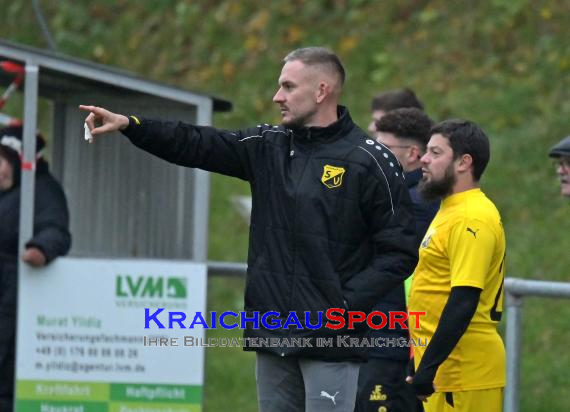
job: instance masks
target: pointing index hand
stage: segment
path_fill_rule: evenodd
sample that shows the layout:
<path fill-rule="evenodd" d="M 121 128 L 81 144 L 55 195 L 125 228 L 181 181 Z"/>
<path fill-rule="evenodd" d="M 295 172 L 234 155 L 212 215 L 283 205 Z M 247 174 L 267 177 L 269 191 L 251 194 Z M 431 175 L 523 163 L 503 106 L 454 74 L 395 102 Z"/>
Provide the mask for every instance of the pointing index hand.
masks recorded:
<path fill-rule="evenodd" d="M 90 132 L 93 137 L 107 133 L 122 130 L 129 126 L 129 119 L 123 115 L 114 113 L 101 107 L 85 105 L 81 105 L 78 107 L 82 110 L 89 112 L 88 116 L 86 117 L 85 122 Z"/>

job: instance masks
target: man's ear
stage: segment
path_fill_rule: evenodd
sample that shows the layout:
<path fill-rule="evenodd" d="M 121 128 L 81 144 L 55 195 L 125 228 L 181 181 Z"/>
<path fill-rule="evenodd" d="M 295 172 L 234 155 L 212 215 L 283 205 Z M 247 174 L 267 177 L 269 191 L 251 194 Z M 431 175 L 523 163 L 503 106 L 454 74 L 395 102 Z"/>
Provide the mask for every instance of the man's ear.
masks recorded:
<path fill-rule="evenodd" d="M 422 151 L 420 149 L 417 145 L 411 145 L 410 148 L 409 157 L 411 162 L 414 162 L 420 160 L 423 155 Z"/>
<path fill-rule="evenodd" d="M 466 171 L 470 171 L 473 165 L 473 159 L 471 155 L 469 154 L 463 154 L 459 159 L 458 165 L 458 169 L 457 170 L 461 172 Z"/>
<path fill-rule="evenodd" d="M 323 81 L 321 81 L 318 86 L 316 94 L 316 103 L 321 103 L 330 93 L 330 85 Z"/>

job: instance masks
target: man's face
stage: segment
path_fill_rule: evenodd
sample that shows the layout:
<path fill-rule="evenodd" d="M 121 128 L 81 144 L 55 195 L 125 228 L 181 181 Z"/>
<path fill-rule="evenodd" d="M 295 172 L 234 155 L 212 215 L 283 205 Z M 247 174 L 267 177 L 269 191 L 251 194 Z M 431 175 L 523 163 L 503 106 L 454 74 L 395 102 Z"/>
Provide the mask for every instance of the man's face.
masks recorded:
<path fill-rule="evenodd" d="M 371 135 L 375 135 L 374 134 L 377 130 L 375 122 L 378 121 L 384 116 L 386 112 L 382 110 L 374 110 L 371 117 L 371 121 L 368 127 L 368 130 Z"/>
<path fill-rule="evenodd" d="M 400 139 L 391 133 L 378 131 L 380 132 L 376 132 L 376 140 L 384 145 L 393 152 L 396 157 L 406 172 L 412 171 L 408 166 L 410 162 L 411 152 L 410 154 L 413 145 L 406 139 Z M 416 156 L 414 161 L 418 161 L 418 156 Z"/>
<path fill-rule="evenodd" d="M 311 126 L 314 117 L 317 112 L 317 96 L 319 84 L 317 74 L 314 68 L 308 67 L 300 61 L 291 61 L 284 64 L 279 80 L 279 88 L 273 98 L 273 102 L 279 104 L 282 117 L 282 124 L 288 127 L 296 127 Z"/>
<path fill-rule="evenodd" d="M 4 191 L 10 189 L 13 185 L 13 168 L 10 162 L 2 156 L 0 156 L 0 191 Z"/>
<path fill-rule="evenodd" d="M 455 172 L 455 162 L 453 158 L 453 151 L 449 144 L 449 140 L 440 134 L 433 135 L 428 143 L 426 153 L 421 159 L 423 176 L 419 184 L 419 189 L 423 197 L 427 200 L 434 200 L 450 195 L 457 179 Z"/>
<path fill-rule="evenodd" d="M 560 179 L 561 189 L 561 195 L 565 197 L 570 197 L 570 156 L 564 156 L 557 159 L 557 173 Z"/>

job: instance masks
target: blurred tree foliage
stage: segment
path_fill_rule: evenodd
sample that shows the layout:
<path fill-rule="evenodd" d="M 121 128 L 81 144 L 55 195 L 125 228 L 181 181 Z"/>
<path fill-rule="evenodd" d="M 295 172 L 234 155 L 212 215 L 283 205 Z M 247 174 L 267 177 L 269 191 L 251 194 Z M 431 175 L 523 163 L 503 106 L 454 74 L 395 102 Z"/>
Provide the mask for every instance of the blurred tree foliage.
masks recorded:
<path fill-rule="evenodd" d="M 278 123 L 279 115 L 271 100 L 275 91 L 282 58 L 293 48 L 318 44 L 334 49 L 342 58 L 349 74 L 343 100 L 361 126 L 367 125 L 370 98 L 380 90 L 408 86 L 416 91 L 435 120 L 461 116 L 479 122 L 492 138 L 492 161 L 482 183 L 485 191 L 496 201 L 502 213 L 508 237 L 508 273 L 512 276 L 570 281 L 568 266 L 570 243 L 569 201 L 560 198 L 554 170 L 546 156 L 549 147 L 570 132 L 570 36 L 569 24 L 570 4 L 567 0 L 499 0 L 450 2 L 443 0 L 374 1 L 368 0 L 213 1 L 209 0 L 117 0 L 109 1 L 61 0 L 49 2 L 39 1 L 60 53 L 128 69 L 140 76 L 233 100 L 234 111 L 216 115 L 214 124 L 227 128 L 245 127 L 260 121 Z M 248 227 L 235 222 L 236 216 L 225 214 L 228 193 L 247 193 L 247 185 L 215 176 L 212 209 L 211 257 L 244 261 Z M 0 0 L 0 38 L 46 48 L 29 0 Z M 230 231 L 240 240 L 225 248 Z M 534 316 L 549 316 L 545 311 Z M 570 336 L 568 329 L 560 338 Z"/>
<path fill-rule="evenodd" d="M 518 276 L 559 275 L 567 269 L 557 263 L 552 249 L 539 270 L 533 256 L 527 252 L 553 235 L 547 222 L 567 214 L 567 205 L 557 198 L 554 175 L 545 158 L 547 147 L 569 132 L 570 92 L 570 43 L 567 17 L 570 13 L 570 3 L 562 0 L 535 2 L 520 0 L 463 1 L 459 2 L 410 0 L 405 2 L 364 0 L 222 1 L 199 0 L 111 1 L 60 0 L 53 2 L 40 2 L 59 52 L 127 69 L 145 77 L 189 89 L 222 96 L 234 102 L 235 111 L 215 117 L 216 125 L 229 128 L 246 126 L 261 121 L 278 122 L 278 112 L 271 101 L 282 59 L 290 49 L 308 45 L 329 46 L 340 54 L 348 70 L 348 80 L 344 100 L 359 123 L 366 125 L 370 97 L 379 90 L 404 86 L 413 88 L 426 104 L 428 112 L 437 120 L 452 117 L 466 117 L 481 123 L 493 138 L 493 161 L 486 178 L 487 188 L 501 206 L 510 237 L 526 247 L 511 247 L 510 258 Z M 29 1 L 1 0 L 0 34 L 3 38 L 39 47 L 46 47 Z M 543 199 L 552 199 L 549 214 L 542 213 Z M 562 240 L 568 251 L 568 240 Z"/>

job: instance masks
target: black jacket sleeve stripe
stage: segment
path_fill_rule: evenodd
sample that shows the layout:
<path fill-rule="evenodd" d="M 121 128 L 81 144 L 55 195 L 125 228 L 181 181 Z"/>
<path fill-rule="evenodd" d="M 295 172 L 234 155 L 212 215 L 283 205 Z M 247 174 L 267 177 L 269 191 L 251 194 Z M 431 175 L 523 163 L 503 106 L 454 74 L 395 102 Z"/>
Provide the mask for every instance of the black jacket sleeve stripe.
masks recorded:
<path fill-rule="evenodd" d="M 392 213 L 393 215 L 394 213 L 394 205 L 392 193 L 387 177 L 378 161 L 374 156 L 373 154 L 368 151 L 368 150 L 361 146 L 358 146 L 358 148 L 365 151 L 374 161 L 378 167 L 385 180 L 388 191 L 389 196 L 390 198 L 390 202 Z"/>

